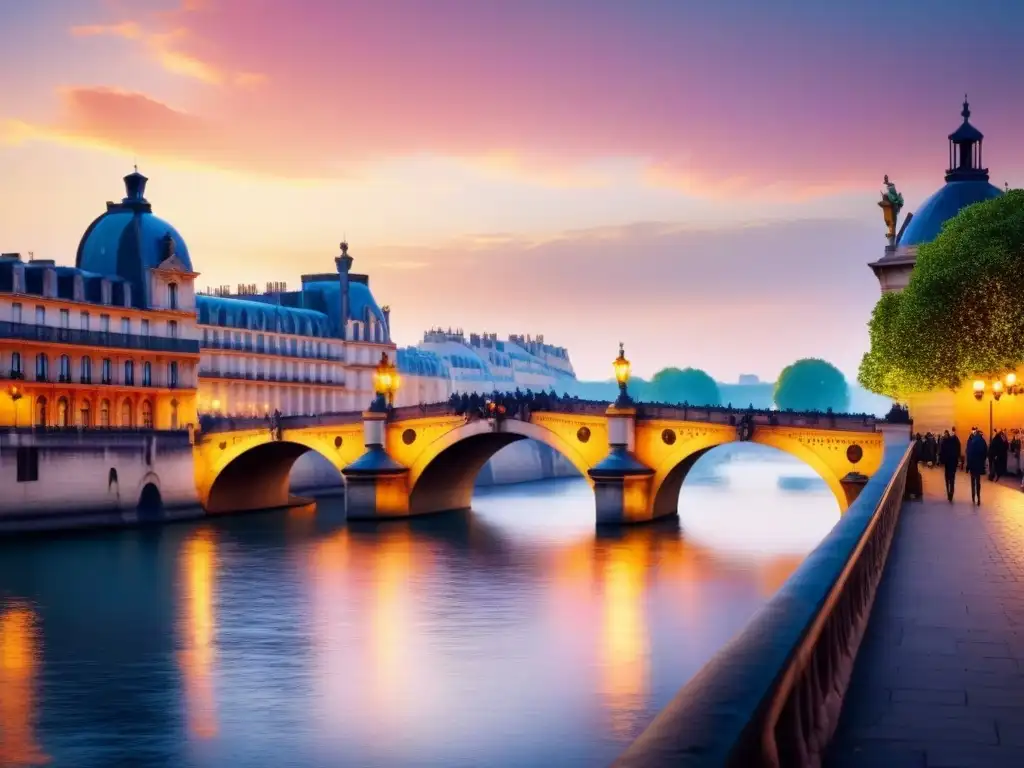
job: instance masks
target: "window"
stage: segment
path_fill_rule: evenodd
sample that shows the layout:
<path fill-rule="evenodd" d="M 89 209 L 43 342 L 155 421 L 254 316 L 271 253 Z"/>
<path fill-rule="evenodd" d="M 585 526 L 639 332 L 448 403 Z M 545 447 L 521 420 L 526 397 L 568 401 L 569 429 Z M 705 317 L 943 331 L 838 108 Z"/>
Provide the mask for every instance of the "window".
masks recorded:
<path fill-rule="evenodd" d="M 61 355 L 59 359 L 59 380 L 62 382 L 70 382 L 70 359 L 68 355 Z"/>
<path fill-rule="evenodd" d="M 152 368 L 151 363 L 147 361 L 143 365 L 143 373 L 142 382 L 143 386 L 152 386 Z"/>
<path fill-rule="evenodd" d="M 141 334 L 144 336 L 149 336 L 150 332 L 150 323 L 148 319 L 143 319 L 141 322 Z"/>
<path fill-rule="evenodd" d="M 134 362 L 130 360 L 125 362 L 124 367 L 124 384 L 130 386 L 134 385 Z"/>
<path fill-rule="evenodd" d="M 64 396 L 58 399 L 57 408 L 57 427 L 68 427 L 69 425 L 68 421 L 69 413 L 68 401 Z"/>
<path fill-rule="evenodd" d="M 179 309 L 178 302 L 178 287 L 175 283 L 168 284 L 168 305 L 170 309 L 175 310 Z"/>
<path fill-rule="evenodd" d="M 101 401 L 100 410 L 100 427 L 110 427 L 110 404 L 108 400 L 105 399 Z"/>
<path fill-rule="evenodd" d="M 69 310 L 65 309 L 60 309 L 60 327 L 63 329 L 69 329 L 70 325 L 70 315 Z"/>
<path fill-rule="evenodd" d="M 256 352 L 263 353 L 265 349 L 265 338 L 263 334 L 257 334 L 256 341 Z"/>
<path fill-rule="evenodd" d="M 11 360 L 11 378 L 22 378 L 23 376 L 22 360 L 20 352 L 13 352 Z"/>
<path fill-rule="evenodd" d="M 80 327 L 82 331 L 90 331 L 90 316 L 88 312 L 84 311 L 80 313 Z"/>
<path fill-rule="evenodd" d="M 153 429 L 153 411 L 151 402 L 147 400 L 142 402 L 141 413 L 142 427 L 146 429 Z"/>
<path fill-rule="evenodd" d="M 48 377 L 48 357 L 44 354 L 41 353 L 36 355 L 36 381 L 47 381 Z"/>
<path fill-rule="evenodd" d="M 80 361 L 80 383 L 87 384 L 91 384 L 91 358 L 87 357 L 82 357 Z"/>
<path fill-rule="evenodd" d="M 178 386 L 178 364 L 175 360 L 168 364 L 168 386 L 173 388 Z"/>
<path fill-rule="evenodd" d="M 36 306 L 35 310 L 36 322 L 37 325 L 45 325 L 45 308 L 42 306 Z"/>
<path fill-rule="evenodd" d="M 46 427 L 48 422 L 47 417 L 47 401 L 45 397 L 39 396 L 36 401 L 36 426 Z"/>
<path fill-rule="evenodd" d="M 91 419 L 91 414 L 90 403 L 87 401 L 82 401 L 80 408 L 80 425 L 83 427 L 88 428 L 92 426 Z"/>
<path fill-rule="evenodd" d="M 177 321 L 168 321 L 168 335 L 172 338 L 178 338 L 178 325 Z"/>
<path fill-rule="evenodd" d="M 12 322 L 17 323 L 22 323 L 22 307 L 21 303 L 14 303 L 12 306 Z"/>
<path fill-rule="evenodd" d="M 105 314 L 100 316 L 100 331 L 106 333 L 110 331 L 110 316 Z"/>
<path fill-rule="evenodd" d="M 131 327 L 129 318 L 121 318 L 121 334 L 128 335 L 131 331 Z"/>
<path fill-rule="evenodd" d="M 108 357 L 102 360 L 101 369 L 101 384 L 112 384 L 112 368 L 111 361 Z"/>
<path fill-rule="evenodd" d="M 39 449 L 35 447 L 19 447 L 17 450 L 17 482 L 31 482 L 38 481 L 38 459 Z"/>
<path fill-rule="evenodd" d="M 178 419 L 178 404 L 177 400 L 172 400 L 170 404 L 170 427 L 173 431 L 179 428 Z"/>
<path fill-rule="evenodd" d="M 133 426 L 133 415 L 132 404 L 128 399 L 122 402 L 121 415 L 121 427 L 129 427 Z"/>

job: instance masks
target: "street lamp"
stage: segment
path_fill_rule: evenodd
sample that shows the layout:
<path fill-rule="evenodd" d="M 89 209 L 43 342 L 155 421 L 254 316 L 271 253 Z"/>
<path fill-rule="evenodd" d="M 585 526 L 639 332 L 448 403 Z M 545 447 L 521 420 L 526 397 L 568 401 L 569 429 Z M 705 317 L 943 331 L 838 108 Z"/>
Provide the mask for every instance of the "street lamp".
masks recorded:
<path fill-rule="evenodd" d="M 381 358 L 374 371 L 374 387 L 376 396 L 371 406 L 370 411 L 385 412 L 393 405 L 394 396 L 398 389 L 400 382 L 396 366 L 390 360 L 387 352 L 382 352 Z"/>
<path fill-rule="evenodd" d="M 615 377 L 619 387 L 619 394 L 615 402 L 615 407 L 625 408 L 630 406 L 634 403 L 629 395 L 627 389 L 631 368 L 631 362 L 625 357 L 624 350 L 624 345 L 620 341 L 618 357 L 613 362 L 613 366 Z"/>
<path fill-rule="evenodd" d="M 1014 397 L 1020 390 L 1015 373 L 1008 373 L 1005 378 L 1005 384 L 1000 378 L 991 383 L 991 398 L 989 402 L 989 440 L 993 438 L 994 430 L 993 415 L 994 403 L 999 401 L 1005 392 Z M 979 379 L 973 382 L 973 394 L 976 400 L 982 401 L 985 396 L 987 386 L 985 380 Z"/>
<path fill-rule="evenodd" d="M 18 402 L 23 396 L 16 385 L 11 385 L 8 389 L 8 394 L 11 398 L 14 411 L 14 427 L 17 428 L 18 424 Z"/>

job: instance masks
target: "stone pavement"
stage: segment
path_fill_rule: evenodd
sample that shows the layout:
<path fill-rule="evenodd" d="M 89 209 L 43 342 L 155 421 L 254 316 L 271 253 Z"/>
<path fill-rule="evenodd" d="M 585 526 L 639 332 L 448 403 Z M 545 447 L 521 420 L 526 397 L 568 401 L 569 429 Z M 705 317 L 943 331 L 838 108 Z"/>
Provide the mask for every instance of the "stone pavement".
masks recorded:
<path fill-rule="evenodd" d="M 838 728 L 825 759 L 826 768 L 876 767 L 941 768 L 1024 768 L 1024 494 L 1007 485 L 982 481 L 982 507 L 971 506 L 969 479 L 958 472 L 954 504 L 945 500 L 941 470 L 923 468 L 925 500 L 906 502 L 858 658 Z"/>

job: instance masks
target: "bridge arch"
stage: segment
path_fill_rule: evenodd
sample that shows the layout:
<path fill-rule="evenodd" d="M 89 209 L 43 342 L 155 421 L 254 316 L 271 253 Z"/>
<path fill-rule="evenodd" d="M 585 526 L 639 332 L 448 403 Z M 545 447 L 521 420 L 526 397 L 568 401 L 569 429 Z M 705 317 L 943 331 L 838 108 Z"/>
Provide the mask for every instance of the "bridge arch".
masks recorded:
<path fill-rule="evenodd" d="M 310 450 L 318 454 L 338 470 L 338 485 L 343 485 L 342 467 L 351 459 L 331 454 L 328 450 L 300 439 L 271 440 L 266 439 L 258 442 L 247 441 L 231 450 L 225 450 L 225 456 L 216 463 L 211 474 L 212 478 L 203 505 L 207 512 L 216 513 L 247 511 L 287 506 L 291 502 L 290 477 L 295 462 Z"/>
<path fill-rule="evenodd" d="M 716 447 L 729 443 L 740 442 L 736 436 L 727 432 L 715 431 L 684 441 L 661 461 L 656 469 L 651 488 L 651 499 L 653 518 L 677 514 L 679 496 L 685 478 L 698 460 Z M 819 455 L 796 439 L 781 435 L 768 429 L 758 429 L 750 442 L 777 449 L 799 460 L 815 471 L 831 490 L 839 505 L 840 512 L 845 513 L 849 506 L 849 500 L 840 478 Z"/>
<path fill-rule="evenodd" d="M 514 442 L 529 439 L 545 444 L 566 458 L 592 484 L 586 472 L 594 465 L 566 440 L 547 427 L 520 420 L 508 419 L 499 423 L 497 427 L 484 419 L 469 422 L 445 433 L 429 444 L 410 466 L 408 481 L 410 515 L 470 508 L 476 477 L 488 460 L 502 448 Z"/>

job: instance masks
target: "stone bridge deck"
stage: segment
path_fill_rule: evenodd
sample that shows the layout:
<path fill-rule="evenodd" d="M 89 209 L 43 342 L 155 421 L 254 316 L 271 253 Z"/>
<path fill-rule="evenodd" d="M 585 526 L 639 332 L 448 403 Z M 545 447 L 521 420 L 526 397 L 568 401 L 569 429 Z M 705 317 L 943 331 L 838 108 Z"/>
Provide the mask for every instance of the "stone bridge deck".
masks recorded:
<path fill-rule="evenodd" d="M 1019 768 L 1024 765 L 1024 494 L 1009 487 L 982 480 L 982 507 L 970 505 L 968 476 L 960 472 L 952 505 L 943 496 L 943 479 L 939 469 L 924 470 L 925 501 L 906 501 L 839 721 L 825 765 L 834 768 L 853 768 L 883 766 L 942 768 Z"/>

